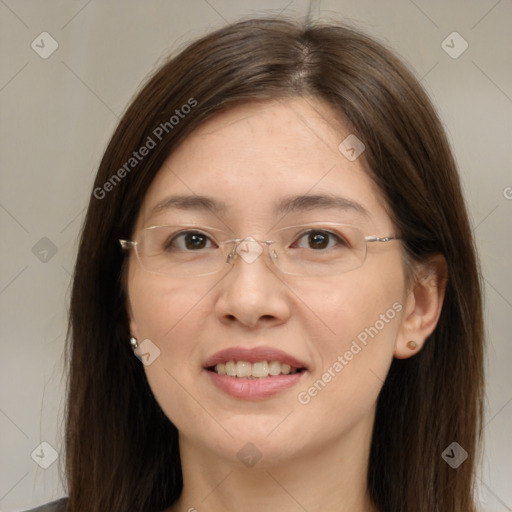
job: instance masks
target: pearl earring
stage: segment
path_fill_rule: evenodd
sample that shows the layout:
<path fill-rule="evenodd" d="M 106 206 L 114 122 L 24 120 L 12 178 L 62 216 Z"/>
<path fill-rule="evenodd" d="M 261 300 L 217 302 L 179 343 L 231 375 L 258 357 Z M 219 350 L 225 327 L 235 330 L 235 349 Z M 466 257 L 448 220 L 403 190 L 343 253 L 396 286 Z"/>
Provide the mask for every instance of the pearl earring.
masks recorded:
<path fill-rule="evenodd" d="M 416 349 L 418 345 L 415 341 L 412 340 L 407 343 L 407 347 L 412 350 L 414 350 Z"/>

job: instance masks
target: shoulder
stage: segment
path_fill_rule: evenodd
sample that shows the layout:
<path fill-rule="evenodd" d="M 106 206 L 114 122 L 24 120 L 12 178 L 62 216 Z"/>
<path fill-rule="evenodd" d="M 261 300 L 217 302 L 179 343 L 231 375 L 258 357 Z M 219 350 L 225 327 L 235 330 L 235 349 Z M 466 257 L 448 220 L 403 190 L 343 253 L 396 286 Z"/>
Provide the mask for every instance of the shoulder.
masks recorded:
<path fill-rule="evenodd" d="M 26 511 L 24 512 L 65 512 L 66 508 L 67 498 L 61 498 L 61 499 L 46 504 Z"/>

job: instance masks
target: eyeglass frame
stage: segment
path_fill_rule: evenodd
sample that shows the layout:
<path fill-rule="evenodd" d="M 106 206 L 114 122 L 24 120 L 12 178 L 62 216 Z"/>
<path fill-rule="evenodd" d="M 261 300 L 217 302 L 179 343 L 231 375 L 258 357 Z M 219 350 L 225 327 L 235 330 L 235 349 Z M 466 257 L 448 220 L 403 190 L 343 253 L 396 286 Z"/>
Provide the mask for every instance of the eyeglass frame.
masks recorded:
<path fill-rule="evenodd" d="M 402 237 L 397 235 L 391 235 L 380 237 L 372 235 L 370 236 L 363 235 L 362 231 L 356 226 L 344 223 L 328 222 L 315 222 L 315 223 L 286 226 L 275 230 L 275 233 L 288 229 L 303 227 L 305 228 L 316 225 L 325 226 L 345 226 L 359 231 L 363 236 L 366 243 L 365 248 L 364 257 L 361 261 L 360 265 L 344 272 L 332 274 L 321 274 L 322 277 L 342 274 L 360 268 L 366 261 L 368 242 L 376 242 L 383 243 L 402 239 Z M 225 264 L 233 266 L 237 254 L 237 249 L 241 243 L 248 241 L 255 242 L 262 244 L 270 248 L 270 245 L 277 242 L 269 240 L 260 240 L 254 239 L 251 235 L 243 238 L 238 238 L 226 240 L 218 243 L 219 248 L 223 251 L 226 258 Z M 179 278 L 186 278 L 203 277 L 215 274 L 221 271 L 223 267 L 211 272 L 201 274 L 186 276 L 173 275 L 168 273 L 149 270 L 143 264 L 137 248 L 138 242 L 133 240 L 119 239 L 118 240 L 123 250 L 135 249 L 136 256 L 143 270 L 151 273 Z M 196 229 L 198 231 L 207 230 L 211 230 L 227 234 L 228 233 L 220 229 L 207 226 L 198 227 L 196 224 L 183 224 L 169 225 L 155 225 L 140 229 L 138 232 L 151 230 L 156 228 L 175 227 Z M 275 258 L 269 253 L 270 258 L 278 270 L 285 275 L 307 276 L 309 274 L 298 274 L 283 271 L 276 262 Z M 227 254 L 224 249 L 225 245 L 234 243 L 233 249 Z"/>

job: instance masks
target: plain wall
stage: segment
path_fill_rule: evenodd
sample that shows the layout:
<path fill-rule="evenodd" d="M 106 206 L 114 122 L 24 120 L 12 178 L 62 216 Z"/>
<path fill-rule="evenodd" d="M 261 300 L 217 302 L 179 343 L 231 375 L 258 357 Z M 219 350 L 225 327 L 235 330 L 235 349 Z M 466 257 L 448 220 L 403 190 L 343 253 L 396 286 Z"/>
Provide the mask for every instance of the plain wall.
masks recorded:
<path fill-rule="evenodd" d="M 146 75 L 163 59 L 194 38 L 246 15 L 305 16 L 309 3 L 303 0 L 254 1 L 198 0 L 185 1 L 45 1 L 7 0 L 0 2 L 1 63 L 0 69 L 1 147 L 0 229 L 2 242 L 0 284 L 1 332 L 0 410 L 0 510 L 5 512 L 37 505 L 66 494 L 59 482 L 59 468 L 63 461 L 62 432 L 65 392 L 63 353 L 70 282 L 79 231 L 99 160 L 122 112 Z M 487 346 L 487 403 L 484 462 L 478 476 L 482 512 L 512 511 L 512 450 L 507 432 L 512 432 L 512 396 L 510 372 L 512 349 L 509 320 L 512 315 L 511 227 L 512 211 L 511 135 L 512 131 L 512 4 L 509 0 L 433 1 L 326 0 L 312 3 L 315 18 L 342 20 L 363 29 L 390 46 L 409 63 L 433 99 L 446 126 L 459 165 L 481 259 L 486 292 Z M 441 44 L 455 30 L 470 46 L 457 58 L 450 57 Z M 37 448 L 44 440 L 57 451 L 57 461 L 44 470 L 32 458 L 49 461 L 51 448 Z M 41 32 L 48 32 L 59 46 L 46 60 L 39 55 L 51 50 L 51 40 Z M 464 42 L 455 35 L 454 52 Z"/>

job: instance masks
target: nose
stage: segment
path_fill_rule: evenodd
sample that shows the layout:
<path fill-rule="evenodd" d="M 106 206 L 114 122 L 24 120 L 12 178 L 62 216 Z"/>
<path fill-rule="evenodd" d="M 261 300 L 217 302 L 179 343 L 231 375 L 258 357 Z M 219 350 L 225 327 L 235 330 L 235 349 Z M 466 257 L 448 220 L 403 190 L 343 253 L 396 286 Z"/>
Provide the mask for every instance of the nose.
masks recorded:
<path fill-rule="evenodd" d="M 281 279 L 283 279 L 267 254 L 267 249 L 262 248 L 265 246 L 250 236 L 241 241 L 228 259 L 232 266 L 219 284 L 221 291 L 216 304 L 216 314 L 222 322 L 231 324 L 238 323 L 249 328 L 264 326 L 278 325 L 285 322 L 290 317 L 291 311 L 288 289 Z M 267 245 L 269 251 L 273 250 L 271 245 Z"/>

